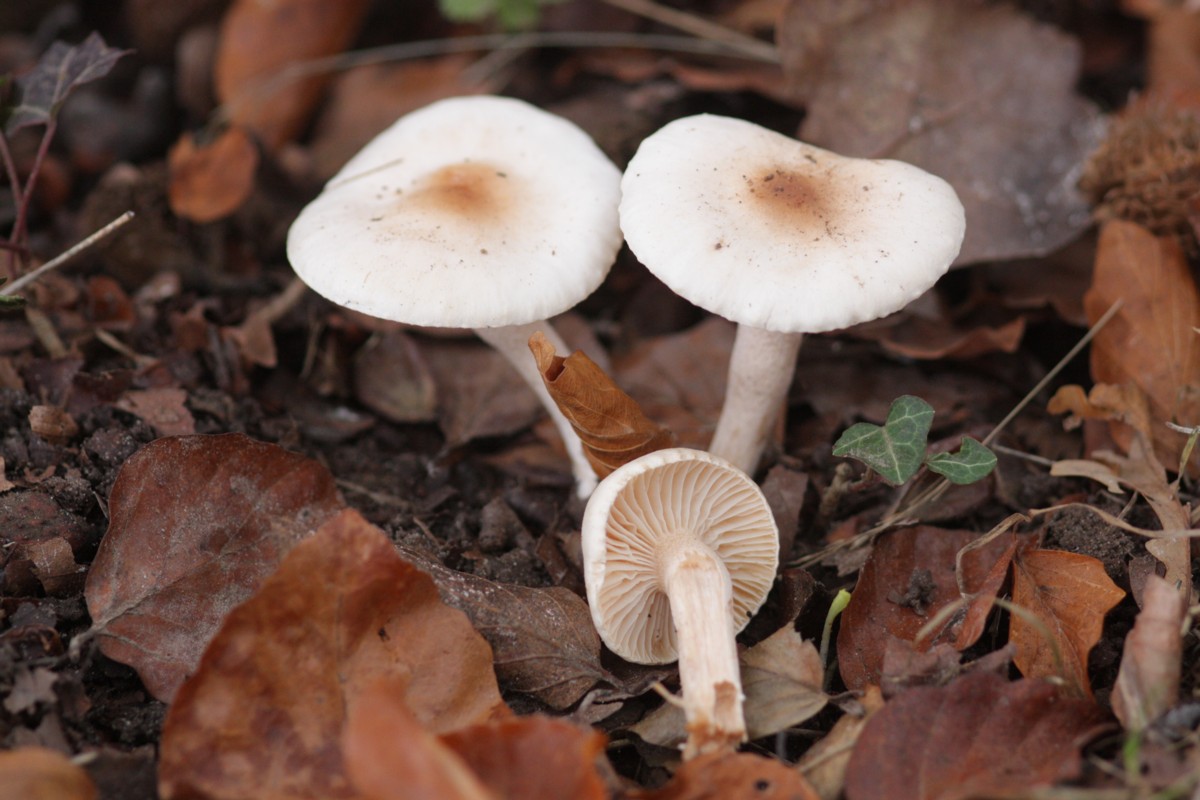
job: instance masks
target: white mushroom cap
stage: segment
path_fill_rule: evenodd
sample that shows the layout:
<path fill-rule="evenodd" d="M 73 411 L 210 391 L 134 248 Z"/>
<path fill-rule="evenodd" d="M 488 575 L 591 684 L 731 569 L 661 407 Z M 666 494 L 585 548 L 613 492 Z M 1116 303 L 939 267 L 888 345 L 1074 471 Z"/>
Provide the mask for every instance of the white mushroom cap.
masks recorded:
<path fill-rule="evenodd" d="M 582 526 L 582 544 L 588 600 L 595 626 L 609 649 L 629 661 L 651 664 L 670 663 L 679 656 L 669 600 L 664 593 L 665 565 L 673 551 L 697 541 L 718 555 L 733 585 L 729 611 L 733 634 L 741 630 L 765 600 L 778 567 L 778 531 L 764 495 L 746 475 L 718 457 L 684 447 L 654 451 L 620 467 L 601 482 L 587 504 Z"/>
<path fill-rule="evenodd" d="M 951 185 L 905 162 L 845 158 L 742 120 L 712 115 L 699 115 L 675 120 L 644 140 L 623 176 L 620 218 L 626 241 L 641 262 L 678 294 L 701 307 L 739 323 L 777 332 L 820 332 L 842 328 L 893 313 L 929 289 L 957 257 L 965 231 L 965 212 Z"/>
<path fill-rule="evenodd" d="M 620 172 L 583 131 L 569 121 L 515 99 L 473 95 L 440 101 L 404 116 L 353 157 L 302 212 L 288 232 L 288 257 L 298 275 L 314 290 L 338 304 L 377 317 L 420 325 L 481 328 L 528 323 L 546 319 L 579 303 L 603 281 L 621 243 L 617 214 Z"/>

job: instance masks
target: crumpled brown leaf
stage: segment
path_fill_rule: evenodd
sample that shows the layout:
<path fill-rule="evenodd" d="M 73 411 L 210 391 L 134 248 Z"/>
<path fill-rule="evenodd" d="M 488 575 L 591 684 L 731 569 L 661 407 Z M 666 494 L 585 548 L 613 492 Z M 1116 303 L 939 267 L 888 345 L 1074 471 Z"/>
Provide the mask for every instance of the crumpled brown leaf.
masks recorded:
<path fill-rule="evenodd" d="M 1108 715 L 1094 703 L 1066 696 L 1049 682 L 1029 679 L 1013 682 L 988 672 L 965 674 L 944 687 L 913 687 L 892 700 L 868 720 L 854 748 L 847 771 L 846 790 L 847 800 L 946 800 L 972 797 L 1017 795 L 1077 776 L 1080 766 L 1079 747 L 1103 728 Z"/>
<path fill-rule="evenodd" d="M 42 747 L 24 747 L 0 753 L 0 793 L 6 798 L 26 800 L 95 800 L 98 794 L 95 786 L 83 769 L 75 764 L 64 754 Z"/>
<path fill-rule="evenodd" d="M 1104 131 L 1099 111 L 1073 91 L 1080 73 L 1081 47 L 1073 38 L 1008 6 L 955 0 L 792 0 L 785 10 L 777 38 L 784 69 L 792 83 L 793 96 L 807 105 L 800 138 L 851 156 L 893 158 L 912 163 L 951 182 L 966 207 L 967 233 L 957 264 L 1051 253 L 1081 232 L 1089 224 L 1088 206 L 1075 185 L 1079 167 Z"/>
<path fill-rule="evenodd" d="M 605 372 L 580 350 L 565 358 L 556 355 L 554 346 L 539 332 L 530 337 L 529 346 L 549 393 L 581 439 L 586 457 L 600 479 L 626 463 L 648 453 L 675 445 L 671 432 L 647 418 L 635 400 L 619 388 Z"/>
<path fill-rule="evenodd" d="M 491 650 L 462 613 L 443 604 L 430 577 L 399 557 L 388 537 L 352 510 L 345 510 L 291 550 L 251 599 L 231 612 L 207 650 L 195 674 L 178 690 L 163 727 L 158 787 L 164 799 L 188 797 L 229 798 L 260 797 L 323 798 L 354 797 L 339 747 L 348 708 L 382 680 L 403 682 L 403 700 L 417 721 L 431 733 L 445 732 L 507 714 L 491 668 Z"/>
<path fill-rule="evenodd" d="M 1101 637 L 1104 615 L 1126 596 L 1108 577 L 1101 562 L 1089 556 L 1065 551 L 1038 549 L 1018 553 L 1013 561 L 1013 604 L 1032 613 L 1041 624 L 1037 626 L 1016 612 L 1010 619 L 1010 641 L 1015 645 L 1014 662 L 1026 678 L 1061 677 L 1071 690 L 1090 699 L 1092 695 L 1088 673 L 1088 655 Z"/>
<path fill-rule="evenodd" d="M 86 580 L 85 597 L 102 653 L 135 668 L 152 695 L 167 702 L 195 667 L 204 649 L 230 609 L 250 596 L 287 550 L 343 507 L 330 472 L 313 460 L 238 434 L 175 437 L 156 440 L 133 455 L 121 468 L 109 499 L 110 523 Z"/>
<path fill-rule="evenodd" d="M 1178 698 L 1181 670 L 1182 648 L 1182 625 L 1186 610 L 1185 594 L 1156 575 L 1150 575 L 1147 580 L 1143 594 L 1143 606 L 1125 642 L 1119 673 L 1111 698 L 1114 713 L 1128 731 L 1140 731 L 1162 714 L 1174 706 Z"/>
<path fill-rule="evenodd" d="M 169 179 L 168 198 L 171 209 L 176 216 L 200 223 L 214 222 L 235 212 L 250 195 L 254 187 L 259 158 L 258 150 L 243 127 L 232 125 L 210 142 L 199 144 L 192 134 L 185 132 L 169 151 L 168 160 Z"/>

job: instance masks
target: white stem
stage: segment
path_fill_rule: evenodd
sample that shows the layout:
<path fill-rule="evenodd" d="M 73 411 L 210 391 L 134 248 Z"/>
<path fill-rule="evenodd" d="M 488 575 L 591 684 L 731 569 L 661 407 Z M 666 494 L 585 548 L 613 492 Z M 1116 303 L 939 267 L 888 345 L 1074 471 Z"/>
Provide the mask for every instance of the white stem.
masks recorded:
<path fill-rule="evenodd" d="M 679 667 L 687 734 L 683 757 L 688 759 L 707 753 L 733 749 L 747 738 L 742 706 L 743 698 L 735 636 L 731 615 L 732 589 L 730 577 L 720 558 L 707 546 L 696 543 L 682 546 L 669 556 L 663 570 L 665 590 L 669 600 L 679 653 Z"/>
<path fill-rule="evenodd" d="M 598 478 L 585 456 L 581 440 L 550 395 L 528 345 L 529 338 L 536 332 L 541 331 L 559 354 L 569 353 L 568 347 L 547 320 L 528 324 L 474 329 L 477 335 L 505 357 L 537 395 L 554 423 L 563 441 L 572 465 L 577 495 L 582 499 L 588 499 L 597 484 Z"/>
<path fill-rule="evenodd" d="M 730 361 L 724 404 L 709 451 L 727 460 L 748 474 L 753 474 L 768 439 L 779 416 L 792 381 L 797 354 L 804 334 L 771 332 L 739 324 Z"/>

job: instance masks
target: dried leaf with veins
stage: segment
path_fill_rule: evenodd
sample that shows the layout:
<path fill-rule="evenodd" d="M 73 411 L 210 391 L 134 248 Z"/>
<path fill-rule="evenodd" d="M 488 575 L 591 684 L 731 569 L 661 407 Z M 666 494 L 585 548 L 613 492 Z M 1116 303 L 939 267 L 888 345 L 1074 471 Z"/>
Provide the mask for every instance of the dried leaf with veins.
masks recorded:
<path fill-rule="evenodd" d="M 540 333 L 535 333 L 528 343 L 549 393 L 583 442 L 585 455 L 601 480 L 622 465 L 650 452 L 674 446 L 674 438 L 670 432 L 647 418 L 636 401 L 618 387 L 608 375 L 580 350 L 565 358 L 556 355 L 554 346 Z"/>
<path fill-rule="evenodd" d="M 1169 583 L 1155 575 L 1150 575 L 1146 583 L 1143 598 L 1143 606 L 1136 619 L 1133 628 L 1126 638 L 1118 676 L 1111 698 L 1114 712 L 1126 730 L 1140 731 L 1176 704 L 1179 692 L 1182 656 L 1182 626 L 1187 608 L 1185 594 Z"/>
<path fill-rule="evenodd" d="M 388 537 L 351 510 L 342 512 L 293 549 L 253 597 L 230 613 L 193 675 L 178 691 L 163 726 L 158 786 L 164 799 L 188 797 L 227 798 L 261 797 L 336 798 L 357 796 L 348 779 L 340 746 L 348 709 L 381 680 L 402 681 L 404 702 L 425 729 L 436 734 L 506 714 L 491 666 L 491 650 L 462 613 L 443 604 L 430 577 L 399 557 Z"/>
<path fill-rule="evenodd" d="M 1108 577 L 1101 562 L 1089 556 L 1064 551 L 1040 549 L 1018 553 L 1013 562 L 1013 604 L 1033 615 L 1040 624 L 1034 624 L 1021 613 L 1013 613 L 1010 622 L 1010 639 L 1015 646 L 1014 663 L 1027 678 L 1057 677 L 1063 679 L 1071 691 L 1090 699 L 1092 695 L 1088 673 L 1088 654 L 1101 638 L 1104 616 L 1126 596 Z"/>

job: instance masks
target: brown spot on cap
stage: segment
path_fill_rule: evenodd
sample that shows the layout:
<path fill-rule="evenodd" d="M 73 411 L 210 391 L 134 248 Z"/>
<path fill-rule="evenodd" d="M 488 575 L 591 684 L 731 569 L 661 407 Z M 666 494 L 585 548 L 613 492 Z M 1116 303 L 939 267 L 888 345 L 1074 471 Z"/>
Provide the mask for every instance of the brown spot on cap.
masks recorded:
<path fill-rule="evenodd" d="M 512 180 L 504 173 L 485 163 L 463 163 L 444 166 L 421 178 L 414 187 L 400 202 L 409 205 L 454 216 L 468 217 L 473 221 L 483 224 L 501 219 L 516 205 L 513 201 L 514 188 Z"/>
<path fill-rule="evenodd" d="M 824 174 L 815 174 L 784 168 L 773 168 L 755 175 L 744 176 L 749 197 L 767 217 L 788 228 L 807 227 L 826 229 L 836 222 L 834 196 L 837 190 Z"/>

